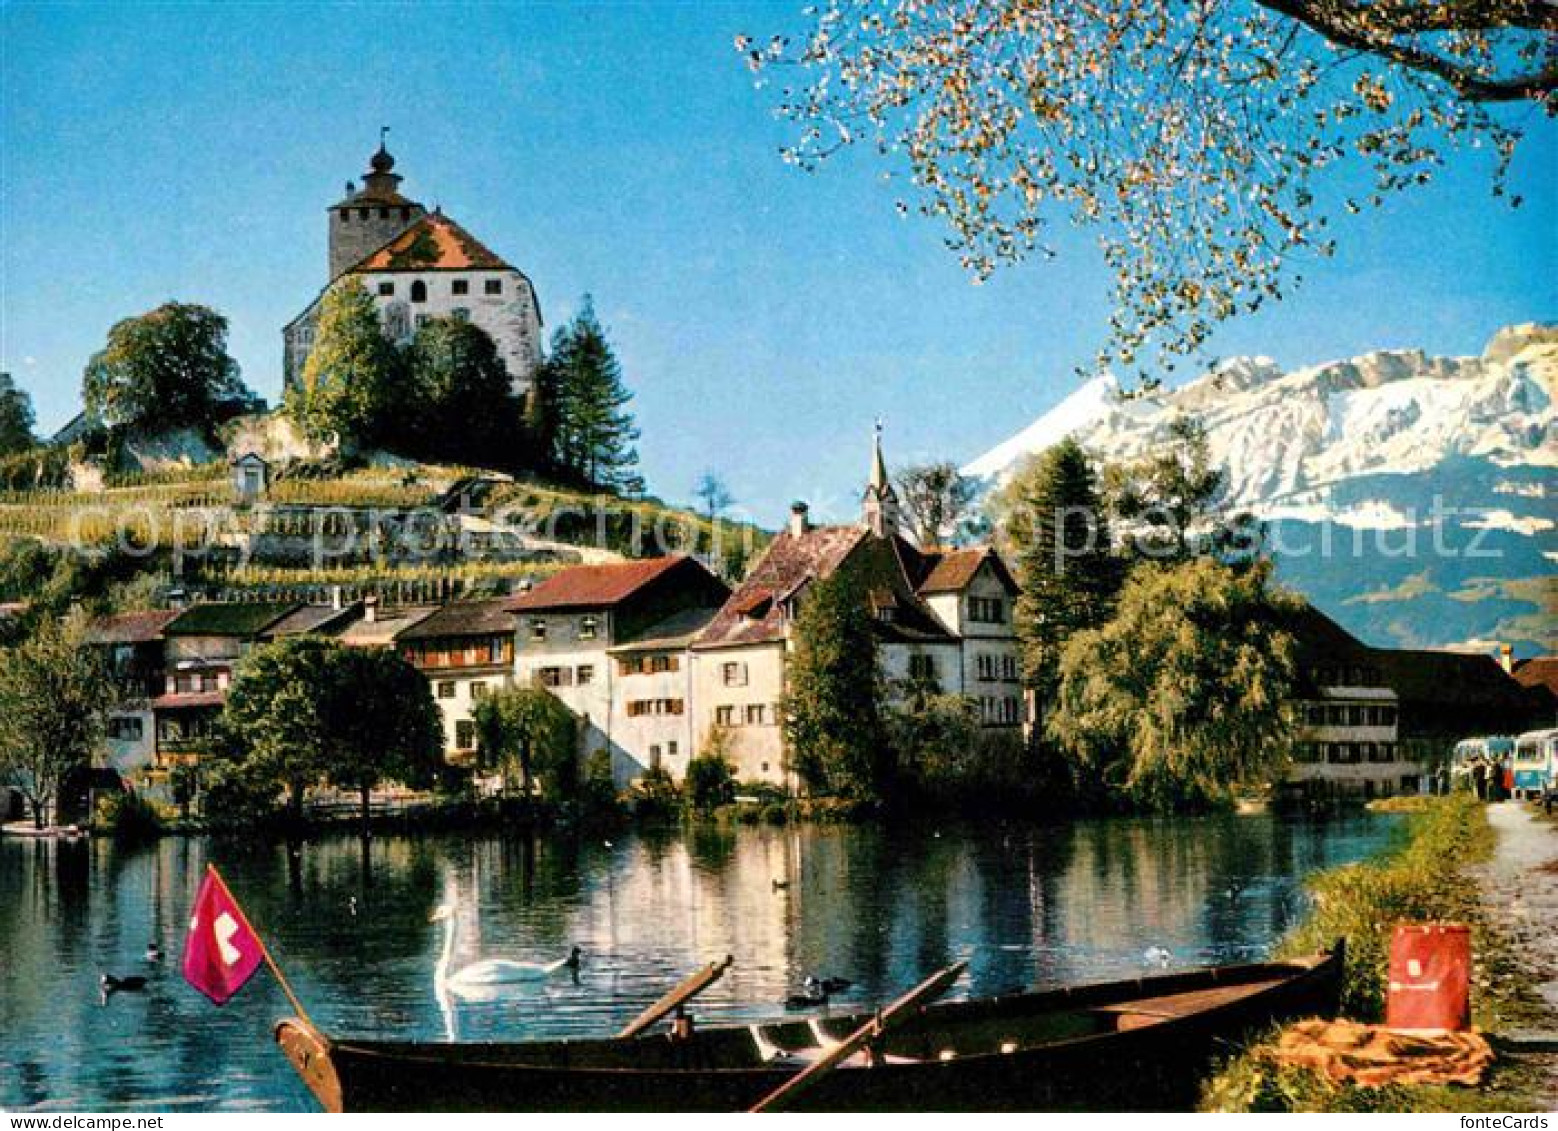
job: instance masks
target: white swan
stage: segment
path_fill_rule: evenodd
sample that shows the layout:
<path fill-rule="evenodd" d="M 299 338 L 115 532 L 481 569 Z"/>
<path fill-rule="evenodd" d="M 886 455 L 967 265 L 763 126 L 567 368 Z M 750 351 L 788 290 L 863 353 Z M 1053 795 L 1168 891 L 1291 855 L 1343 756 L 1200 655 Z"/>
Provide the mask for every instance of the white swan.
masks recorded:
<path fill-rule="evenodd" d="M 519 962 L 502 959 L 481 960 L 454 971 L 450 970 L 454 946 L 455 932 L 454 907 L 446 902 L 433 911 L 432 921 L 444 921 L 445 929 L 442 952 L 434 973 L 435 990 L 446 990 L 457 995 L 472 993 L 479 994 L 487 987 L 544 980 L 565 970 L 577 971 L 582 951 L 576 945 L 568 957 L 549 964 Z"/>

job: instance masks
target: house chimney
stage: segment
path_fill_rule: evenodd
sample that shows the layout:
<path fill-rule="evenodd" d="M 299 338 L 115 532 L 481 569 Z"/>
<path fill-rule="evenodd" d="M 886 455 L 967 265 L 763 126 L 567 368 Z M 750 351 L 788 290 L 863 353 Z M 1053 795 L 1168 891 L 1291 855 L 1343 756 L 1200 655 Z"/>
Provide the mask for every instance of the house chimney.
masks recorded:
<path fill-rule="evenodd" d="M 377 622 L 379 599 L 377 595 L 370 593 L 363 598 L 364 621 L 371 624 Z"/>
<path fill-rule="evenodd" d="M 1502 667 L 1506 674 L 1513 675 L 1514 666 L 1513 655 L 1513 650 L 1511 644 L 1501 644 L 1499 648 L 1499 659 Z"/>
<path fill-rule="evenodd" d="M 792 502 L 789 524 L 789 533 L 796 538 L 803 535 L 810 529 L 808 504 L 803 501 Z"/>

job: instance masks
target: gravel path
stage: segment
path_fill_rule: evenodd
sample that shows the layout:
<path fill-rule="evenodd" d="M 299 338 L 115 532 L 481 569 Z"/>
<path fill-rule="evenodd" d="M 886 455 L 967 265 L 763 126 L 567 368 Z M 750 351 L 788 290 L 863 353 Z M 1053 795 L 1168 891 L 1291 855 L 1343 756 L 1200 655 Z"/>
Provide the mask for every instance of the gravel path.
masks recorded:
<path fill-rule="evenodd" d="M 1522 957 L 1522 963 L 1536 980 L 1535 989 L 1548 1008 L 1538 1030 L 1506 1034 L 1518 1045 L 1526 1046 L 1533 1061 L 1544 1066 L 1552 1084 L 1550 1094 L 1558 1098 L 1558 824 L 1543 819 L 1524 803 L 1505 802 L 1489 805 L 1487 816 L 1498 837 L 1494 858 L 1487 864 L 1483 889 L 1488 910 L 1504 926 Z"/>

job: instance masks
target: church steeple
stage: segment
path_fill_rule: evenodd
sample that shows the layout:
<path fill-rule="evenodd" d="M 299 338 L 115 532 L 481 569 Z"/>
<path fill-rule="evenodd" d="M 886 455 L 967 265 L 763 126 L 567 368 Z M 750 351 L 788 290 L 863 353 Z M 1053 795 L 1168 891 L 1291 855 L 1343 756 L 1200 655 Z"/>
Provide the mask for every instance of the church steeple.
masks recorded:
<path fill-rule="evenodd" d="M 882 450 L 882 425 L 880 420 L 876 423 L 873 439 L 872 465 L 862 504 L 862 525 L 877 536 L 885 538 L 897 534 L 900 526 L 900 504 L 888 473 Z"/>

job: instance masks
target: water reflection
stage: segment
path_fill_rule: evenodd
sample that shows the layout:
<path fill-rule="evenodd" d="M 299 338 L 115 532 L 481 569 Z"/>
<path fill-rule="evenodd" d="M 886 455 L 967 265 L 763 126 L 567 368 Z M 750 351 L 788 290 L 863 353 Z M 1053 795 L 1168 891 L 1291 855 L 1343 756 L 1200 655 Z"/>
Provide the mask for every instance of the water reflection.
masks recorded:
<path fill-rule="evenodd" d="M 225 1008 L 215 1009 L 176 977 L 183 923 L 206 861 L 217 863 L 319 1023 L 334 1031 L 433 1040 L 609 1033 L 691 969 L 729 953 L 737 963 L 699 1006 L 704 1019 L 769 1017 L 809 973 L 853 980 L 836 1009 L 882 999 L 956 957 L 970 959 L 962 994 L 1130 975 L 1142 970 L 1148 947 L 1164 947 L 1178 966 L 1260 957 L 1301 909 L 1298 876 L 1376 850 L 1390 834 L 1390 819 L 1362 814 L 1326 823 L 1288 822 L 1267 817 L 1124 821 L 1043 828 L 1009 825 L 916 828 L 698 829 L 616 837 L 615 843 L 567 838 L 341 838 L 304 846 L 236 840 L 171 840 L 136 850 L 101 842 L 0 844 L 0 1105 L 9 1108 L 310 1109 L 311 1102 L 270 1042 L 269 1024 L 289 1008 L 264 974 Z M 433 978 L 443 936 L 429 915 L 446 898 L 458 908 L 457 966 L 486 956 L 550 963 L 580 945 L 586 956 L 579 979 L 553 978 L 472 1002 L 437 994 Z M 97 978 L 102 972 L 149 975 L 149 990 L 98 1003 Z M 143 957 L 154 940 L 169 956 L 157 965 Z"/>

